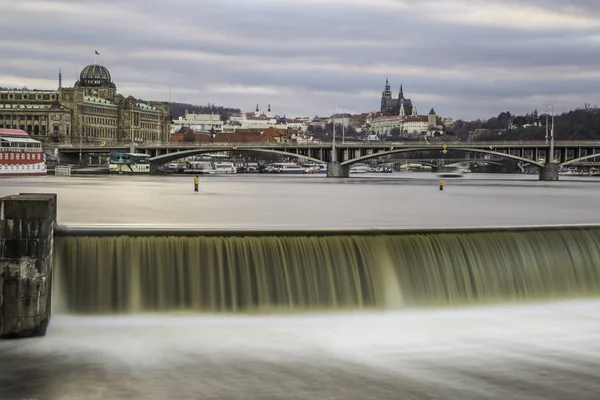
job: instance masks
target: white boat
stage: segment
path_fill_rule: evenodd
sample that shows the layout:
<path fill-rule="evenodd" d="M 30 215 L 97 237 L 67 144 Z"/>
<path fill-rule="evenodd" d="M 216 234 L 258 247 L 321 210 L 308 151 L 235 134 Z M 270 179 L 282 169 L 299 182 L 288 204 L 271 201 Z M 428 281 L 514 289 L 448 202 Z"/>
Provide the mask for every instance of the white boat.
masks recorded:
<path fill-rule="evenodd" d="M 190 173 L 201 174 L 205 175 L 224 174 L 235 174 L 237 170 L 233 163 L 229 162 L 221 161 L 213 161 L 202 160 L 198 161 L 188 161 L 187 166 L 185 172 Z"/>
<path fill-rule="evenodd" d="M 11 176 L 47 175 L 47 169 L 45 161 L 45 156 L 40 142 L 29 137 L 28 133 L 24 130 L 0 129 L 0 177 Z"/>
<path fill-rule="evenodd" d="M 296 174 L 305 174 L 305 168 L 300 165 L 292 163 L 274 163 L 267 166 L 264 172 L 271 173 Z"/>
<path fill-rule="evenodd" d="M 438 172 L 437 176 L 443 178 L 456 178 L 463 177 L 464 175 L 464 169 L 457 166 L 453 166 L 449 165 L 450 166 L 443 166 L 438 169 Z"/>
<path fill-rule="evenodd" d="M 367 165 L 363 164 L 355 164 L 350 167 L 349 173 L 352 174 L 362 173 L 366 173 L 370 172 L 369 168 Z"/>

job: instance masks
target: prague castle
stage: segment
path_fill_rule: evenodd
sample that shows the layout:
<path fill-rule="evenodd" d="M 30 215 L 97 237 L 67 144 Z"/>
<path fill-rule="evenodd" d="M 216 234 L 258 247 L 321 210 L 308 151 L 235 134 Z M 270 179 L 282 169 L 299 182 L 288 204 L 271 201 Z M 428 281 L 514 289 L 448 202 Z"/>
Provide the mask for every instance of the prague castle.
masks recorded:
<path fill-rule="evenodd" d="M 131 96 L 126 97 L 117 93 L 117 89 L 111 78 L 110 72 L 103 65 L 94 64 L 84 67 L 73 87 L 62 87 L 62 75 L 59 71 L 59 90 L 0 90 L 0 128 L 24 129 L 34 138 L 46 143 L 94 144 L 98 145 L 116 143 L 150 143 L 169 142 L 169 133 L 170 113 L 169 104 L 165 102 L 143 102 Z"/>
<path fill-rule="evenodd" d="M 388 78 L 386 80 L 385 90 L 382 92 L 381 103 L 381 112 L 383 116 L 394 116 L 417 115 L 417 111 L 416 107 L 411 100 L 404 97 L 402 85 L 400 87 L 399 94 L 397 99 L 393 98 Z"/>

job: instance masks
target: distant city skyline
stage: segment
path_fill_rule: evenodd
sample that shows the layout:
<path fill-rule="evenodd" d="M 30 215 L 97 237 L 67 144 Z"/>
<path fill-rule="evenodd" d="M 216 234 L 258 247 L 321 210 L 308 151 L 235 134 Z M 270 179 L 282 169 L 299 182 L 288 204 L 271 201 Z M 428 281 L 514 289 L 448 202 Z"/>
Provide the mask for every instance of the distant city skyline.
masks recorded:
<path fill-rule="evenodd" d="M 148 100 L 170 101 L 197 104 L 211 103 L 252 112 L 258 102 L 262 110 L 270 103 L 274 114 L 294 116 L 332 115 L 334 102 L 345 105 L 346 113 L 378 111 L 386 77 L 397 86 L 390 89 L 396 94 L 402 82 L 405 95 L 413 100 L 422 114 L 434 107 L 438 114 L 458 119 L 488 118 L 504 111 L 523 113 L 544 109 L 543 103 L 556 100 L 556 113 L 589 104 L 600 104 L 600 93 L 597 89 L 600 72 L 600 1 L 576 0 L 566 3 L 553 0 L 424 0 L 419 2 L 399 0 L 373 0 L 365 3 L 354 0 L 291 0 L 284 2 L 269 0 L 225 0 L 218 2 L 203 0 L 141 0 L 92 2 L 88 0 L 0 0 L 4 23 L 0 28 L 3 61 L 0 67 L 0 86 L 56 89 L 58 69 L 62 69 L 64 82 L 74 82 L 82 67 L 96 60 L 110 70 L 121 91 Z"/>

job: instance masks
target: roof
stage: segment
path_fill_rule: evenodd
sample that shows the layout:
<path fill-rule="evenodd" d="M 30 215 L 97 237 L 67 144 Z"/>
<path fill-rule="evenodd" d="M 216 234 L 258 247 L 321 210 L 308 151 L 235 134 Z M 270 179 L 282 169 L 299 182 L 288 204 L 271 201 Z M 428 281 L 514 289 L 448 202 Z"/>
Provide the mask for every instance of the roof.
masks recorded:
<path fill-rule="evenodd" d="M 144 103 L 141 103 L 141 102 L 137 104 L 138 107 L 143 110 L 147 110 L 156 111 L 156 108 L 153 107 Z"/>
<path fill-rule="evenodd" d="M 433 108 L 431 108 L 431 110 L 428 115 L 436 115 L 436 114 Z"/>
<path fill-rule="evenodd" d="M 0 141 L 11 143 L 42 143 L 38 141 L 30 138 L 14 137 L 0 137 Z"/>
<path fill-rule="evenodd" d="M 5 137 L 22 137 L 27 138 L 30 136 L 29 135 L 26 131 L 18 129 L 0 129 L 0 136 Z"/>
<path fill-rule="evenodd" d="M 100 104 L 108 106 L 112 106 L 116 107 L 116 105 L 108 100 L 99 97 L 93 96 L 86 96 L 88 95 L 84 96 L 84 102 L 91 103 Z"/>

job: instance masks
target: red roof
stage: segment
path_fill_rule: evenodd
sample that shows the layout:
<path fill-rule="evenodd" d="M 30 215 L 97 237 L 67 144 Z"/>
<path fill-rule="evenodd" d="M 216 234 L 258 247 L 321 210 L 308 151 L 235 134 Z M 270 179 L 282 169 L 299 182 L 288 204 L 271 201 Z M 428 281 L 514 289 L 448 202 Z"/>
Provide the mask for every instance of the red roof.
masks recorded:
<path fill-rule="evenodd" d="M 26 131 L 18 129 L 0 129 L 0 136 L 15 137 L 29 137 L 29 135 Z"/>

